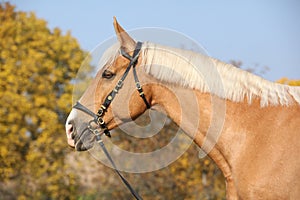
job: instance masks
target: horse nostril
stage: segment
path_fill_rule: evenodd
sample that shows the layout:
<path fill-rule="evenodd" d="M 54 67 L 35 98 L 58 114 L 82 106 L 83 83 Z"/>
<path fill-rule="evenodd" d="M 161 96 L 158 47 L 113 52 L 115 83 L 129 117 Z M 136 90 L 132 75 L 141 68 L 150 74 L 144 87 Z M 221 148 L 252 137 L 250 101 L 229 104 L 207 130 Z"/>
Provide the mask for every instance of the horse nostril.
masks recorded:
<path fill-rule="evenodd" d="M 73 133 L 73 125 L 71 125 L 69 129 L 70 132 Z"/>
<path fill-rule="evenodd" d="M 75 135 L 73 130 L 71 134 L 71 139 L 74 140 L 75 139 Z"/>
<path fill-rule="evenodd" d="M 68 138 L 72 138 L 73 133 L 74 131 L 74 127 L 72 122 L 70 120 L 66 125 L 66 131 Z"/>

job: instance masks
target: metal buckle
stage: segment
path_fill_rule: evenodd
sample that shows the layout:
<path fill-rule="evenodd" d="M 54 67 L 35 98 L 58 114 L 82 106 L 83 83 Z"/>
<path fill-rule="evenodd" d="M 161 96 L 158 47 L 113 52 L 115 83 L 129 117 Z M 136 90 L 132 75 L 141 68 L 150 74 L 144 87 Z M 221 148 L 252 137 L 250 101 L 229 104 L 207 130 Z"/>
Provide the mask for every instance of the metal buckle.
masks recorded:
<path fill-rule="evenodd" d="M 123 80 L 120 80 L 118 81 L 116 86 L 120 89 L 123 85 Z"/>
<path fill-rule="evenodd" d="M 98 117 L 97 119 L 97 123 L 100 125 L 104 125 L 105 123 L 102 117 Z"/>
<path fill-rule="evenodd" d="M 139 91 L 141 88 L 140 82 L 136 82 L 136 87 Z"/>
<path fill-rule="evenodd" d="M 115 93 L 118 93 L 119 89 L 117 85 L 113 90 Z"/>
<path fill-rule="evenodd" d="M 97 112 L 97 116 L 100 117 L 103 115 L 104 111 L 101 107 Z"/>
<path fill-rule="evenodd" d="M 88 127 L 87 127 L 90 131 L 96 135 L 95 133 L 96 131 L 99 127 L 97 123 L 93 120 L 92 119 L 89 123 Z M 95 123 L 95 126 L 92 125 L 92 123 Z"/>

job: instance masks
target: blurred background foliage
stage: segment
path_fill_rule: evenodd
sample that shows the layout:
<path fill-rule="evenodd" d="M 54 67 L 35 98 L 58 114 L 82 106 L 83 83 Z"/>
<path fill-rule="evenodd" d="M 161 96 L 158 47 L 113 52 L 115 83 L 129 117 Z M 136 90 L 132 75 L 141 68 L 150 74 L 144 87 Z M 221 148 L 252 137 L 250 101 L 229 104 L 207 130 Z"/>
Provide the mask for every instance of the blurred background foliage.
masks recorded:
<path fill-rule="evenodd" d="M 65 119 L 72 106 L 72 82 L 87 53 L 82 50 L 76 39 L 72 37 L 70 32 L 63 34 L 58 27 L 51 31 L 47 26 L 47 22 L 36 17 L 34 13 L 27 13 L 15 10 L 14 6 L 8 3 L 1 3 L 0 8 L 0 131 L 1 136 L 0 145 L 0 199 L 132 199 L 132 197 L 116 175 L 113 170 L 96 161 L 88 152 L 75 152 L 67 147 L 64 126 Z M 163 169 L 152 172 L 140 174 L 123 173 L 145 199 L 225 199 L 225 185 L 224 178 L 221 173 L 211 160 L 207 157 L 199 159 L 196 145 L 192 144 L 188 150 L 175 162 Z M 170 122 L 151 141 L 143 140 L 139 143 L 133 138 L 128 137 L 120 131 L 116 130 L 112 140 L 129 151 L 141 151 L 165 145 L 174 135 L 178 128 L 174 123 Z M 280 79 L 280 83 L 295 85 L 300 85 L 300 81 L 291 81 L 287 79 Z"/>
<path fill-rule="evenodd" d="M 71 98 L 72 86 L 69 82 L 76 74 L 77 70 L 85 56 L 76 40 L 67 32 L 64 36 L 59 29 L 49 30 L 46 21 L 39 19 L 32 13 L 16 12 L 12 5 L 6 3 L 0 5 L 0 103 L 1 107 L 0 130 L 1 135 L 0 146 L 0 161 L 1 195 L 4 199 L 9 198 L 27 198 L 44 199 L 49 198 L 56 199 L 60 198 L 64 199 L 76 197 L 77 184 L 76 177 L 72 172 L 67 170 L 69 167 L 65 161 L 67 150 L 65 142 L 63 138 L 64 122 L 71 105 Z"/>

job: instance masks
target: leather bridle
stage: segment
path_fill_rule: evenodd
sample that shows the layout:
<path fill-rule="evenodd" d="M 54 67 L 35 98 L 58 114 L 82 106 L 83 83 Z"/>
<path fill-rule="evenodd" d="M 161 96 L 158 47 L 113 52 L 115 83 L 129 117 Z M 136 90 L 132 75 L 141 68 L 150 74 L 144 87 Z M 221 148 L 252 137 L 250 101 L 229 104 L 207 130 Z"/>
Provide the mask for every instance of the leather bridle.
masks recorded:
<path fill-rule="evenodd" d="M 97 141 L 100 145 L 103 151 L 119 176 L 135 198 L 139 200 L 142 199 L 139 195 L 131 186 L 128 182 L 122 175 L 117 168 L 115 164 L 104 145 L 103 141 L 100 137 L 104 134 L 109 137 L 111 137 L 110 131 L 108 130 L 107 125 L 103 119 L 103 117 L 108 108 L 118 92 L 122 87 L 125 80 L 132 66 L 133 72 L 136 88 L 140 96 L 143 100 L 148 110 L 151 107 L 145 96 L 137 75 L 136 68 L 137 61 L 141 50 L 142 44 L 141 42 L 137 42 L 135 49 L 132 57 L 121 48 L 121 55 L 128 59 L 130 62 L 121 78 L 117 83 L 114 89 L 108 94 L 100 108 L 96 114 L 83 105 L 78 102 L 72 107 L 84 112 L 94 118 L 89 123 L 88 129 L 95 135 Z M 92 124 L 97 124 L 95 125 Z"/>
<path fill-rule="evenodd" d="M 89 129 L 93 131 L 94 129 L 91 124 L 93 122 L 95 122 L 97 126 L 96 128 L 98 129 L 102 129 L 106 136 L 107 136 L 111 137 L 110 133 L 107 127 L 107 125 L 103 119 L 103 117 L 108 108 L 118 92 L 122 87 L 125 80 L 132 66 L 133 70 L 133 73 L 137 90 L 138 90 L 140 96 L 143 100 L 146 105 L 147 109 L 149 109 L 150 105 L 147 100 L 144 93 L 138 78 L 136 70 L 136 66 L 140 51 L 142 46 L 142 42 L 137 42 L 137 44 L 132 57 L 121 48 L 121 55 L 130 60 L 130 62 L 121 78 L 117 83 L 115 87 L 107 96 L 104 101 L 104 102 L 96 113 L 93 112 L 78 102 L 73 106 L 73 108 L 80 110 L 93 117 L 94 118 L 90 123 L 90 124 Z"/>

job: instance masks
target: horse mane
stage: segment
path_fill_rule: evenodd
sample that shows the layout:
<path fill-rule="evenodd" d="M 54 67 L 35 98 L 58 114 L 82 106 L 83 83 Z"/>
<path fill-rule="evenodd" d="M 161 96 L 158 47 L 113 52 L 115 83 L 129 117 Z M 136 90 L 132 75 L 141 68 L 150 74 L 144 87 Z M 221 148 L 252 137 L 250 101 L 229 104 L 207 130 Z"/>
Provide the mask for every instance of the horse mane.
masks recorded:
<path fill-rule="evenodd" d="M 103 52 L 103 53 L 100 60 L 99 61 L 97 65 L 101 67 L 106 66 L 104 65 L 109 65 L 113 64 L 113 63 L 120 54 L 121 56 L 120 49 L 120 45 L 118 41 L 117 43 L 115 43 Z"/>
<path fill-rule="evenodd" d="M 146 73 L 154 77 L 160 81 L 170 84 L 198 90 L 202 92 L 207 92 L 235 102 L 243 102 L 246 98 L 249 104 L 251 104 L 253 98 L 259 98 L 261 107 L 264 107 L 270 105 L 283 105 L 287 106 L 293 104 L 296 100 L 300 105 L 300 87 L 293 87 L 268 81 L 260 77 L 235 67 L 233 65 L 224 63 L 218 60 L 202 54 L 197 53 L 192 51 L 168 47 L 144 41 L 141 53 L 142 55 L 142 64 L 145 68 Z"/>

